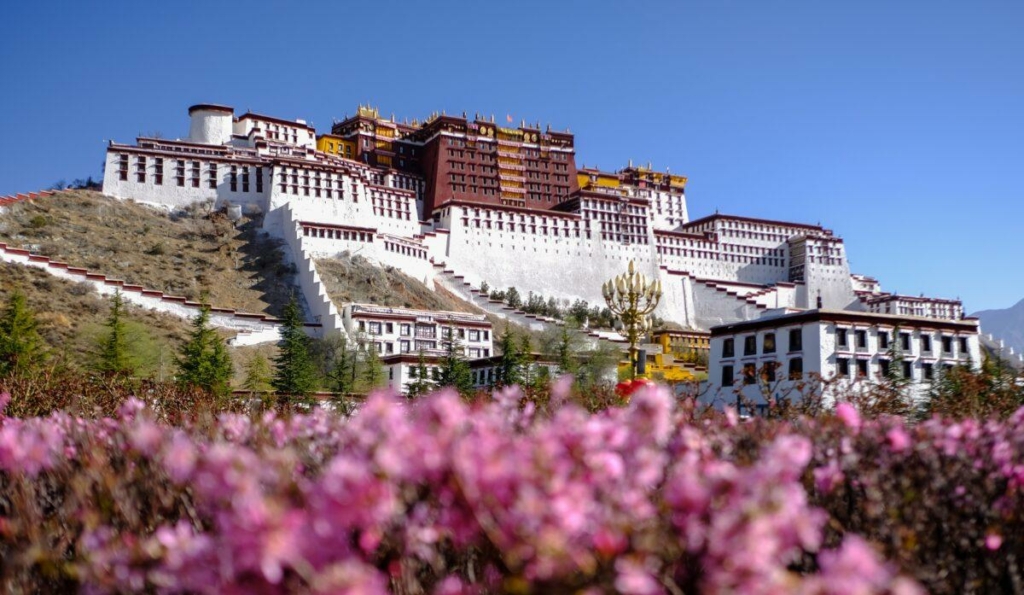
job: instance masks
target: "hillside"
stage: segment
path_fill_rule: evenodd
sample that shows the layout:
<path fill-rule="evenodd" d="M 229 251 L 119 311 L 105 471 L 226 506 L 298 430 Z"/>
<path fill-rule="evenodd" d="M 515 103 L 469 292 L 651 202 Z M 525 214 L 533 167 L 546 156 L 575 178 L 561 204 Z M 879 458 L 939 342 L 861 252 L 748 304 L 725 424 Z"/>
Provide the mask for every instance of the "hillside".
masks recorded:
<path fill-rule="evenodd" d="M 1024 352 L 1024 298 L 1012 307 L 1003 309 L 982 310 L 971 315 L 980 319 L 982 331 L 993 335 L 996 340 L 1002 339 L 1007 347 L 1012 347 L 1016 353 Z"/>
<path fill-rule="evenodd" d="M 378 267 L 361 256 L 354 256 L 344 253 L 332 259 L 320 259 L 316 261 L 317 270 L 326 288 L 328 295 L 339 308 L 348 303 L 369 303 L 389 307 L 481 313 L 477 309 L 439 287 L 435 292 L 422 283 L 391 267 Z"/>
<path fill-rule="evenodd" d="M 80 284 L 57 278 L 40 269 L 0 261 L 0 307 L 5 307 L 11 294 L 16 291 L 23 293 L 38 323 L 38 331 L 51 354 L 57 360 L 64 358 L 73 365 L 87 363 L 110 310 L 110 299 L 99 295 L 87 284 Z M 180 344 L 186 339 L 190 324 L 187 320 L 129 305 L 127 317 L 130 335 L 137 337 L 137 351 L 144 361 L 143 374 L 166 378 L 173 369 L 175 354 Z"/>
<path fill-rule="evenodd" d="M 9 206 L 0 219 L 0 241 L 62 261 L 170 294 L 196 299 L 206 290 L 211 304 L 250 312 L 278 314 L 291 295 L 294 275 L 292 267 L 284 264 L 280 244 L 259 231 L 259 220 L 245 218 L 233 225 L 223 213 L 210 213 L 202 206 L 171 212 L 132 202 L 114 199 L 93 191 L 75 190 Z"/>

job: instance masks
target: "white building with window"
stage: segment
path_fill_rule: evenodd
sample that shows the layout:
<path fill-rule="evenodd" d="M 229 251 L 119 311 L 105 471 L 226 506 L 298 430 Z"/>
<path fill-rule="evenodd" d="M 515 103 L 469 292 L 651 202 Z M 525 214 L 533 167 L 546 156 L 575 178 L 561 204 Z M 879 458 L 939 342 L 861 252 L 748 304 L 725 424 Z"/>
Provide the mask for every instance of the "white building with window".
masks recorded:
<path fill-rule="evenodd" d="M 927 398 L 932 384 L 944 370 L 958 365 L 979 366 L 981 359 L 978 319 L 947 320 L 840 310 L 768 310 L 761 318 L 711 328 L 708 386 L 702 400 L 719 405 L 737 405 L 744 411 L 749 406 L 760 409 L 766 406 L 766 398 L 795 398 L 828 385 L 827 398 L 836 391 L 861 391 L 897 372 L 908 381 L 909 395 L 917 402 Z M 892 365 L 900 365 L 902 369 L 890 370 Z"/>
<path fill-rule="evenodd" d="M 485 316 L 461 312 L 435 311 L 395 308 L 365 304 L 348 304 L 342 308 L 343 325 L 350 339 L 363 346 L 373 344 L 382 357 L 405 354 L 411 354 L 414 361 L 420 351 L 429 356 L 441 355 L 444 351 L 447 341 L 453 336 L 466 358 L 473 359 L 491 357 L 493 348 L 493 337 L 492 326 Z"/>
<path fill-rule="evenodd" d="M 420 357 L 418 353 L 402 353 L 383 357 L 382 361 L 389 388 L 401 394 L 408 394 L 410 385 L 418 380 Z M 474 388 L 483 391 L 493 388 L 496 384 L 500 373 L 501 355 L 488 356 L 469 360 L 471 382 Z M 539 353 L 530 353 L 528 368 L 522 371 L 531 378 L 541 377 L 553 380 L 560 374 L 557 363 Z M 423 365 L 428 381 L 434 382 L 438 379 L 443 361 L 443 356 L 436 354 L 424 354 Z"/>

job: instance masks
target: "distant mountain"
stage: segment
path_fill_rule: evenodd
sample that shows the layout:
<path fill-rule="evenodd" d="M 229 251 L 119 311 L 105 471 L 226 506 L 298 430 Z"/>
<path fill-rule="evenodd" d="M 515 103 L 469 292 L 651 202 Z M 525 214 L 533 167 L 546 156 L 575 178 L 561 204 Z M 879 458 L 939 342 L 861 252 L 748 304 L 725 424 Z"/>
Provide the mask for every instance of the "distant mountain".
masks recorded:
<path fill-rule="evenodd" d="M 971 315 L 980 318 L 982 332 L 986 334 L 992 334 L 997 341 L 1001 339 L 1005 342 L 1006 347 L 1013 347 L 1016 353 L 1024 352 L 1024 298 L 1012 307 L 1004 309 L 984 310 Z"/>

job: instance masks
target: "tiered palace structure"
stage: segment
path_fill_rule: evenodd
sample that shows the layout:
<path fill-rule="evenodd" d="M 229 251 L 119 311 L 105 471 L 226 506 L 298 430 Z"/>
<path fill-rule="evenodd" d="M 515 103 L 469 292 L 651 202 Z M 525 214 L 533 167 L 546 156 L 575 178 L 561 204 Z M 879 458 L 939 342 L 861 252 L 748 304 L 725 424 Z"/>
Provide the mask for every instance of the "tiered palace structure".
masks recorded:
<path fill-rule="evenodd" d="M 323 321 L 326 329 L 345 330 L 340 315 L 324 300 L 312 260 L 350 251 L 395 267 L 429 284 L 445 274 L 476 287 L 486 281 L 491 286 L 601 304 L 600 282 L 621 272 L 631 260 L 649 277 L 661 279 L 665 293 L 656 315 L 696 330 L 757 319 L 766 310 L 820 308 L 958 320 L 963 314 L 960 302 L 885 294 L 873 278 L 851 274 L 843 239 L 821 226 L 718 214 L 691 220 L 687 210 L 685 177 L 631 164 L 616 172 L 577 167 L 574 135 L 535 124 L 498 125 L 493 117 L 434 114 L 422 121 L 399 122 L 365 106 L 319 135 L 307 122 L 247 113 L 238 116 L 230 106 L 192 105 L 187 139 L 138 138 L 134 144 L 110 143 L 106 155 L 104 193 L 177 208 L 201 201 L 238 205 L 251 214 L 262 213 L 265 231 L 285 239 L 300 270 L 300 285 L 313 317 L 337 316 L 338 322 Z"/>

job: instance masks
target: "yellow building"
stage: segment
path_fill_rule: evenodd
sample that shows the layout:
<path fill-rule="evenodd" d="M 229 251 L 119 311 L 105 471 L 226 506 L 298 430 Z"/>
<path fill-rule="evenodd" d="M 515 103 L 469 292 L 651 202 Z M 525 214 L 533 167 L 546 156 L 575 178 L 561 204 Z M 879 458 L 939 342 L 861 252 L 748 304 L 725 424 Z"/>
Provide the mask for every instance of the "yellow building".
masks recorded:
<path fill-rule="evenodd" d="M 354 141 L 330 134 L 323 134 L 318 137 L 316 146 L 317 150 L 326 153 L 349 159 L 354 159 L 356 147 Z"/>

